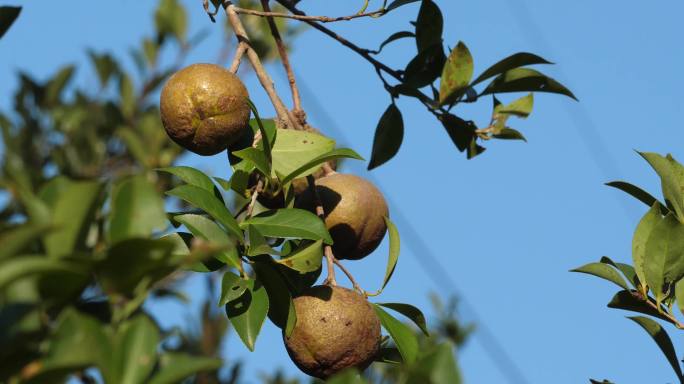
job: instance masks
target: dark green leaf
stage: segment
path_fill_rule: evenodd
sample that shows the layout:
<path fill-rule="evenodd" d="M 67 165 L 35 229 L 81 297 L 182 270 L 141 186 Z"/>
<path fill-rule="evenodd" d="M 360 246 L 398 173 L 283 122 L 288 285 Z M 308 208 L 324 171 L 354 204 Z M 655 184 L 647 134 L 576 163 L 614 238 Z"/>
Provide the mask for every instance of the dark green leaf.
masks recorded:
<path fill-rule="evenodd" d="M 419 1 L 421 0 L 396 0 L 391 3 L 391 4 L 387 6 L 386 11 L 388 11 L 388 12 L 392 10 L 400 7 L 404 5 Z"/>
<path fill-rule="evenodd" d="M 497 77 L 485 88 L 481 95 L 500 93 L 519 92 L 541 92 L 561 94 L 577 100 L 573 93 L 560 83 L 536 70 L 525 68 L 517 68 L 508 71 Z"/>
<path fill-rule="evenodd" d="M 475 131 L 476 131 L 476 127 L 472 121 L 466 121 L 455 115 L 451 114 L 445 114 L 440 116 L 440 120 L 450 137 L 453 143 L 457 146 L 458 150 L 462 152 L 466 150 L 476 138 Z"/>
<path fill-rule="evenodd" d="M 443 21 L 443 16 L 438 6 L 431 0 L 423 0 L 416 21 L 416 38 L 417 48 L 419 53 L 427 49 L 436 45 L 441 47 L 442 43 Z"/>
<path fill-rule="evenodd" d="M 379 54 L 385 46 L 397 40 L 404 38 L 415 37 L 415 34 L 411 32 L 407 31 L 400 31 L 394 33 L 381 43 L 380 47 L 375 51 L 372 53 Z M 413 0 L 416 1 L 418 0 Z"/>
<path fill-rule="evenodd" d="M 91 50 L 88 53 L 92 62 L 95 67 L 100 83 L 100 85 L 103 89 L 107 84 L 112 75 L 116 74 L 120 72 L 118 64 L 110 54 L 104 54 L 100 55 Z"/>
<path fill-rule="evenodd" d="M 263 137 L 267 139 L 260 142 L 264 149 L 264 153 L 268 161 L 271 162 L 272 160 L 272 149 L 276 139 L 277 135 L 277 130 L 275 124 L 264 124 L 259 115 L 258 111 L 256 107 L 251 100 L 247 99 L 247 102 L 255 116 L 255 121 L 257 124 L 263 140 Z"/>
<path fill-rule="evenodd" d="M 660 324 L 649 318 L 638 316 L 633 317 L 627 317 L 641 326 L 653 339 L 666 357 L 680 381 L 684 381 L 684 379 L 677 355 L 675 349 L 669 336 Z"/>
<path fill-rule="evenodd" d="M 610 266 L 606 264 L 602 263 L 590 263 L 581 267 L 571 270 L 571 272 L 577 272 L 589 274 L 599 277 L 612 282 L 626 290 L 630 289 L 622 277 L 617 270 Z"/>
<path fill-rule="evenodd" d="M 472 55 L 467 47 L 464 43 L 459 41 L 456 47 L 452 49 L 441 72 L 441 77 L 439 93 L 439 101 L 440 105 L 451 104 L 458 100 L 464 94 L 469 83 L 472 78 L 474 67 Z"/>
<path fill-rule="evenodd" d="M 44 234 L 50 229 L 49 225 L 45 225 L 28 223 L 13 228 L 0 233 L 0 244 L 3 244 L 0 248 L 0 260 L 12 256 L 25 249 L 30 244 Z"/>
<path fill-rule="evenodd" d="M 677 216 L 681 222 L 684 222 L 684 167 L 680 164 L 669 154 L 664 157 L 658 154 L 654 153 L 639 152 L 640 155 L 649 162 L 649 163 L 658 174 L 661 179 L 662 190 L 665 200 L 672 205 Z"/>
<path fill-rule="evenodd" d="M 667 317 L 643 300 L 643 296 L 637 292 L 624 290 L 615 294 L 611 301 L 606 305 L 610 308 L 621 309 L 646 314 L 666 321 L 671 322 Z M 649 298 L 648 300 L 654 305 L 656 305 L 655 301 Z M 665 312 L 665 308 L 661 306 L 664 314 Z"/>
<path fill-rule="evenodd" d="M 670 286 L 681 279 L 684 275 L 684 224 L 680 223 L 676 217 L 671 213 L 655 224 L 646 242 L 643 264 L 646 282 L 653 291 L 657 302 L 661 302 L 665 299 L 666 293 Z"/>
<path fill-rule="evenodd" d="M 498 133 L 492 135 L 492 137 L 499 139 L 508 140 L 521 140 L 527 142 L 526 138 L 518 131 L 514 129 L 505 127 L 507 128 L 505 128 L 501 129 Z"/>
<path fill-rule="evenodd" d="M 193 235 L 199 238 L 205 239 L 220 250 L 215 257 L 222 262 L 230 266 L 238 269 L 242 268 L 236 246 L 236 241 L 227 234 L 213 221 L 203 216 L 190 214 L 175 216 L 175 220 L 181 223 L 187 227 Z"/>
<path fill-rule="evenodd" d="M 392 102 L 383 114 L 377 126 L 374 138 L 371 158 L 368 167 L 369 171 L 383 164 L 396 155 L 402 143 L 404 134 L 404 124 L 401 112 Z"/>
<path fill-rule="evenodd" d="M 234 300 L 242 296 L 249 285 L 249 280 L 244 279 L 237 275 L 229 271 L 224 274 L 222 281 L 221 294 L 218 305 L 223 306 L 229 302 Z"/>
<path fill-rule="evenodd" d="M 389 243 L 390 241 L 388 259 L 385 274 L 383 279 L 383 283 L 379 292 L 380 292 L 385 288 L 392 276 L 399 258 L 400 250 L 400 238 L 399 233 L 394 223 L 388 218 L 384 217 L 388 229 L 389 237 Z"/>
<path fill-rule="evenodd" d="M 521 53 L 517 53 L 503 59 L 484 71 L 471 85 L 473 86 L 480 83 L 485 80 L 513 69 L 527 65 L 542 64 L 552 64 L 552 63 L 539 56 L 530 53 L 522 52 Z"/>
<path fill-rule="evenodd" d="M 63 68 L 47 83 L 45 93 L 45 100 L 48 105 L 54 105 L 58 101 L 61 94 L 64 89 L 70 80 L 73 76 L 75 69 L 74 65 L 70 65 Z"/>
<path fill-rule="evenodd" d="M 647 242 L 654 228 L 662 219 L 660 209 L 660 205 L 657 201 L 653 203 L 651 208 L 642 218 L 637 226 L 632 239 L 632 258 L 636 274 L 642 284 L 648 284 L 645 272 L 646 249 Z M 642 288 L 643 294 L 647 291 Z"/>
<path fill-rule="evenodd" d="M 270 257 L 262 257 L 254 261 L 253 267 L 261 284 L 263 284 L 267 291 L 269 304 L 268 316 L 273 323 L 284 331 L 286 336 L 290 336 L 296 324 L 296 314 L 292 296 L 283 277 Z"/>
<path fill-rule="evenodd" d="M 168 352 L 161 355 L 159 359 L 159 370 L 148 382 L 148 384 L 175 384 L 181 382 L 186 378 L 199 372 L 218 370 L 223 364 L 222 360 L 218 358 L 205 357 L 201 356 L 193 356 L 182 353 L 174 353 Z"/>
<path fill-rule="evenodd" d="M 413 88 L 421 88 L 434 82 L 441 74 L 446 61 L 443 46 L 439 43 L 426 48 L 418 53 L 407 65 L 404 71 L 404 75 L 403 79 L 404 85 Z"/>
<path fill-rule="evenodd" d="M 367 381 L 361 377 L 357 369 L 353 368 L 348 368 L 331 377 L 330 379 L 326 380 L 326 384 L 367 384 Z"/>
<path fill-rule="evenodd" d="M 600 260 L 600 262 L 606 264 L 610 265 L 619 270 L 622 274 L 627 280 L 629 282 L 636 288 L 639 281 L 635 269 L 630 265 L 622 263 L 617 263 L 608 257 L 604 256 Z"/>
<path fill-rule="evenodd" d="M 313 159 L 307 163 L 298 168 L 282 179 L 282 184 L 285 184 L 305 174 L 310 174 L 312 169 L 316 169 L 315 167 L 328 161 L 343 158 L 349 158 L 359 160 L 365 160 L 359 154 L 352 150 L 347 148 L 340 148 L 338 149 L 334 149 Z"/>
<path fill-rule="evenodd" d="M 296 251 L 281 259 L 276 261 L 276 262 L 301 273 L 306 273 L 315 271 L 321 268 L 323 252 L 322 239 L 315 242 Z"/>
<path fill-rule="evenodd" d="M 0 6 L 0 37 L 1 39 L 19 15 L 21 11 L 22 7 L 4 6 Z"/>
<path fill-rule="evenodd" d="M 245 345 L 247 346 L 250 351 L 254 351 L 255 342 L 268 313 L 269 305 L 268 297 L 265 287 L 250 279 L 248 288 L 242 296 L 237 299 L 230 302 L 226 305 L 226 313 L 236 331 Z"/>
<path fill-rule="evenodd" d="M 424 334 L 424 335 L 429 337 L 429 332 L 427 326 L 425 317 L 422 312 L 418 308 L 414 306 L 409 304 L 399 303 L 378 303 L 376 304 L 384 307 L 389 308 L 400 313 L 410 319 L 413 323 L 417 325 Z"/>
<path fill-rule="evenodd" d="M 249 147 L 244 149 L 237 151 L 232 152 L 232 154 L 244 160 L 251 161 L 262 174 L 267 176 L 271 176 L 271 171 L 269 162 L 264 152 L 256 148 Z"/>
<path fill-rule="evenodd" d="M 214 193 L 215 187 L 210 177 L 201 171 L 188 166 L 172 166 L 174 167 L 159 168 L 157 171 L 170 173 L 176 176 L 186 183 L 192 185 L 199 187 L 209 192 Z"/>
<path fill-rule="evenodd" d="M 177 197 L 201 209 L 210 215 L 215 219 L 236 237 L 239 242 L 243 241 L 243 234 L 238 225 L 235 219 L 225 205 L 210 192 L 197 186 L 189 185 L 181 185 L 166 193 L 171 196 Z"/>
<path fill-rule="evenodd" d="M 247 233 L 248 231 L 249 247 L 247 251 L 247 256 L 256 256 L 265 254 L 268 255 L 279 255 L 280 252 L 272 248 L 265 237 L 253 226 L 248 226 Z"/>
<path fill-rule="evenodd" d="M 121 74 L 119 86 L 120 99 L 121 111 L 124 116 L 128 118 L 132 118 L 135 111 L 136 105 L 136 101 L 135 88 L 131 77 L 124 73 Z"/>
<path fill-rule="evenodd" d="M 606 185 L 621 190 L 634 197 L 648 206 L 652 207 L 658 200 L 650 194 L 642 189 L 634 185 L 627 182 L 619 181 L 607 182 Z M 670 212 L 665 205 L 660 205 L 662 215 L 666 215 Z"/>
<path fill-rule="evenodd" d="M 134 384 L 145 382 L 155 365 L 157 344 L 160 340 L 160 333 L 155 323 L 147 316 L 141 314 L 119 325 L 115 333 L 111 353 L 110 370 L 102 370 L 106 382 Z"/>
<path fill-rule="evenodd" d="M 162 197 L 158 193 L 155 186 L 143 175 L 136 175 L 117 182 L 113 188 L 109 226 L 109 236 L 110 242 L 114 243 L 128 238 L 149 236 L 155 231 L 163 230 L 168 225 Z"/>
<path fill-rule="evenodd" d="M 381 347 L 380 350 L 376 356 L 374 361 L 392 364 L 401 364 L 402 360 L 401 355 L 399 351 L 396 347 Z"/>
<path fill-rule="evenodd" d="M 418 355 L 418 346 L 419 348 L 417 337 L 410 327 L 393 317 L 381 308 L 379 305 L 373 304 L 373 306 L 380 320 L 382 325 L 388 332 L 391 336 L 400 352 L 404 361 L 408 363 L 413 363 L 416 359 Z"/>
<path fill-rule="evenodd" d="M 250 225 L 254 226 L 262 235 L 270 237 L 289 238 L 298 238 L 314 240 L 322 240 L 327 244 L 332 244 L 332 239 L 326 228 L 324 223 L 319 217 L 312 213 L 302 209 L 291 208 L 287 209 L 271 210 L 250 218 L 239 224 L 245 228 Z"/>
<path fill-rule="evenodd" d="M 20 256 L 22 257 L 11 258 L 5 261 L 0 264 L 0 289 L 4 288 L 15 281 L 28 276 L 43 276 L 61 273 L 71 273 L 82 276 L 87 276 L 89 272 L 87 265 L 71 261 L 51 259 L 43 256 Z"/>

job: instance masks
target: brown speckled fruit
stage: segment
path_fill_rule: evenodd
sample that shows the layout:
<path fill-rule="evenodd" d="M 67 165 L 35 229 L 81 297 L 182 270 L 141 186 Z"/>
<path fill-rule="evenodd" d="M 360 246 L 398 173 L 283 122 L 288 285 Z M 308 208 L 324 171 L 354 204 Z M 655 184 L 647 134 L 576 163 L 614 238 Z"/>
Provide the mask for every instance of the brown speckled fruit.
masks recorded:
<path fill-rule="evenodd" d="M 246 129 L 250 129 L 248 125 L 251 110 L 247 102 L 248 92 L 241 80 L 231 72 L 219 66 L 211 64 L 193 64 L 173 74 L 162 89 L 160 100 L 161 119 L 167 134 L 178 144 L 191 151 L 201 155 L 214 155 L 224 150 L 243 136 Z"/>
<path fill-rule="evenodd" d="M 389 215 L 388 207 L 382 194 L 373 184 L 362 178 L 354 175 L 337 173 L 316 180 L 316 188 L 326 215 L 325 220 L 326 225 L 334 241 L 333 248 L 335 256 L 339 259 L 347 259 L 358 260 L 372 253 L 382 241 L 387 229 L 384 217 Z M 296 206 L 315 212 L 315 208 L 313 195 L 308 188 L 299 197 L 296 202 Z"/>
<path fill-rule="evenodd" d="M 370 303 L 359 293 L 342 287 L 314 286 L 293 300 L 298 321 L 290 337 L 283 336 L 287 351 L 294 363 L 304 372 L 312 376 L 325 379 L 344 369 L 352 367 L 363 370 L 369 366 L 378 352 L 381 338 L 380 321 Z"/>

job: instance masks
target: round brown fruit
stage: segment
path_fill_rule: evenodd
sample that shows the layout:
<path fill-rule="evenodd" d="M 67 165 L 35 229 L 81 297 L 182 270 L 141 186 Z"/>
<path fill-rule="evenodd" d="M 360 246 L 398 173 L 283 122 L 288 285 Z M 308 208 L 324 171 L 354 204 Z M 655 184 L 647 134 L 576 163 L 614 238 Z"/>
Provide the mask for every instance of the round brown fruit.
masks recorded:
<path fill-rule="evenodd" d="M 294 303 L 297 320 L 293 331 L 290 337 L 283 336 L 289 356 L 302 371 L 312 376 L 325 379 L 344 369 L 354 367 L 360 370 L 367 368 L 377 354 L 381 339 L 379 318 L 366 298 L 355 291 L 341 287 L 332 287 L 323 285 L 310 288 L 294 299 Z"/>
<path fill-rule="evenodd" d="M 164 128 L 171 139 L 188 150 L 204 156 L 217 154 L 244 136 L 244 131 L 249 129 L 250 108 L 247 102 L 249 96 L 246 88 L 238 77 L 224 68 L 213 64 L 194 64 L 180 70 L 172 75 L 162 89 L 160 100 L 161 117 Z"/>
<path fill-rule="evenodd" d="M 387 228 L 384 217 L 389 216 L 388 206 L 382 194 L 371 182 L 354 175 L 336 173 L 316 180 L 316 188 L 325 213 L 325 223 L 334 241 L 333 250 L 337 259 L 347 259 L 358 260 L 372 253 L 380 244 L 386 232 Z M 296 202 L 296 206 L 315 212 L 315 200 L 311 192 L 308 188 L 299 197 Z"/>

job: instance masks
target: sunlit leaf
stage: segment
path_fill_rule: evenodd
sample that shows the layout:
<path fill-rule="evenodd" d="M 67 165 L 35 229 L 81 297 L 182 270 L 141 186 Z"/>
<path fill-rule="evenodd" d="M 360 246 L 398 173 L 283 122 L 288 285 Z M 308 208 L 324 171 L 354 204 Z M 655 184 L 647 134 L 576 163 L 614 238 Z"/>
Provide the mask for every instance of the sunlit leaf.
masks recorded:
<path fill-rule="evenodd" d="M 269 237 L 290 238 L 300 238 L 314 240 L 322 240 L 327 244 L 332 244 L 332 239 L 326 228 L 324 223 L 319 217 L 312 213 L 302 209 L 291 208 L 268 211 L 252 217 L 242 222 L 239 226 L 246 227 L 252 225 L 262 234 Z"/>
<path fill-rule="evenodd" d="M 344 158 L 347 158 L 359 160 L 364 160 L 359 154 L 352 150 L 347 148 L 338 148 L 330 151 L 313 159 L 292 172 L 281 180 L 283 184 L 287 183 L 302 175 L 309 174 L 311 169 L 316 169 L 316 166 L 320 165 L 328 161 Z"/>
<path fill-rule="evenodd" d="M 284 177 L 291 174 L 318 157 L 323 155 L 333 150 L 335 146 L 335 141 L 326 137 L 312 132 L 291 130 L 287 129 L 278 129 L 276 141 L 272 151 L 273 161 L 273 176 Z M 306 171 L 299 173 L 298 178 L 311 174 L 317 170 L 320 166 L 314 166 Z"/>
<path fill-rule="evenodd" d="M 227 270 L 224 275 L 222 281 L 221 290 L 221 294 L 218 305 L 223 306 L 227 304 L 227 303 L 236 299 L 243 295 L 245 291 L 250 286 L 249 280 L 241 278 L 241 277 Z"/>
<path fill-rule="evenodd" d="M 275 262 L 302 273 L 312 272 L 318 270 L 321 266 L 323 254 L 323 249 L 322 240 L 319 240 L 301 249 L 297 250 L 287 256 Z"/>
<path fill-rule="evenodd" d="M 409 363 L 413 363 L 416 359 L 418 355 L 418 340 L 413 330 L 405 324 L 393 317 L 381 308 L 379 305 L 373 304 L 373 306 L 380 320 L 382 325 L 388 332 L 397 346 L 404 360 Z"/>
<path fill-rule="evenodd" d="M 237 299 L 230 302 L 226 305 L 226 312 L 230 321 L 240 338 L 250 351 L 254 350 L 256 340 L 268 313 L 269 303 L 267 292 L 263 285 L 257 283 L 250 279 L 248 288 L 243 295 Z"/>
<path fill-rule="evenodd" d="M 495 76 L 516 68 L 528 65 L 541 64 L 552 64 L 552 63 L 539 56 L 530 53 L 520 52 L 507 57 L 496 63 L 486 70 L 472 82 L 473 86 L 482 82 L 483 81 Z"/>
<path fill-rule="evenodd" d="M 662 192 L 666 201 L 673 206 L 679 220 L 684 223 L 684 167 L 679 163 L 670 155 L 664 156 L 654 153 L 639 152 L 640 155 L 649 162 L 649 163 L 658 174 L 661 179 Z"/>
<path fill-rule="evenodd" d="M 632 184 L 626 182 L 620 181 L 607 182 L 606 185 L 623 191 L 650 207 L 658 201 L 658 200 L 649 193 L 638 187 Z M 662 215 L 666 215 L 669 211 L 666 206 L 660 204 Z"/>
<path fill-rule="evenodd" d="M 292 296 L 284 278 L 279 271 L 276 264 L 268 257 L 263 257 L 255 260 L 253 267 L 257 275 L 258 280 L 266 289 L 268 296 L 269 306 L 268 315 L 270 320 L 277 326 L 283 330 L 286 336 L 290 336 L 296 324 L 296 313 Z"/>
<path fill-rule="evenodd" d="M 662 302 L 666 295 L 665 290 L 671 288 L 670 285 L 680 280 L 684 275 L 684 224 L 680 223 L 676 217 L 672 214 L 668 214 L 665 218 L 656 223 L 648 236 L 645 246 L 645 250 L 643 264 L 644 276 L 648 285 L 652 290 L 658 303 Z"/>
<path fill-rule="evenodd" d="M 616 269 L 606 264 L 602 263 L 590 263 L 581 267 L 571 270 L 571 272 L 578 272 L 582 273 L 589 274 L 599 277 L 612 282 L 626 290 L 630 289 L 626 282 Z"/>
<path fill-rule="evenodd" d="M 474 68 L 473 59 L 469 50 L 463 42 L 458 42 L 457 46 L 453 48 L 446 61 L 442 70 L 439 92 L 439 102 L 441 105 L 450 104 L 454 102 L 464 94 L 472 77 Z"/>
<path fill-rule="evenodd" d="M 632 238 L 632 258 L 636 274 L 642 284 L 647 284 L 648 282 L 645 271 L 646 249 L 647 242 L 656 225 L 662 220 L 659 203 L 655 202 L 650 209 L 642 218 L 637 226 Z"/>
<path fill-rule="evenodd" d="M 680 381 L 684 380 L 678 357 L 673 344 L 669 336 L 660 324 L 649 318 L 638 316 L 633 317 L 627 317 L 641 326 L 653 339 L 666 357 Z"/>
<path fill-rule="evenodd" d="M 423 313 L 418 308 L 414 306 L 409 304 L 399 303 L 376 303 L 379 305 L 391 309 L 400 313 L 408 318 L 422 331 L 425 336 L 429 336 L 429 332 L 427 326 L 426 319 Z"/>
<path fill-rule="evenodd" d="M 205 239 L 211 244 L 221 249 L 214 257 L 230 266 L 238 269 L 242 268 L 236 246 L 236 241 L 225 232 L 213 221 L 201 215 L 186 214 L 175 216 L 175 220 L 186 226 L 192 234 L 199 238 Z"/>

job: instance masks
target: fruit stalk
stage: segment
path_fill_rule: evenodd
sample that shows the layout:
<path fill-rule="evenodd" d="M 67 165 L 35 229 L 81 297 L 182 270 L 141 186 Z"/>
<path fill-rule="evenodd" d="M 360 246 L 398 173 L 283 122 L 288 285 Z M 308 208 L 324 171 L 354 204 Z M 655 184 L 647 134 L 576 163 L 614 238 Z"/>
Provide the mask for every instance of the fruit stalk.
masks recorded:
<path fill-rule="evenodd" d="M 333 253 L 331 245 L 324 245 L 324 254 L 326 259 L 327 265 L 327 270 L 328 274 L 323 284 L 335 287 L 337 284 L 335 276 L 335 272 L 334 267 L 336 259 Z M 315 179 L 312 175 L 308 175 L 307 178 L 308 183 L 314 197 L 316 214 L 321 220 L 325 221 L 325 214 L 320 197 L 318 194 L 315 183 Z"/>

